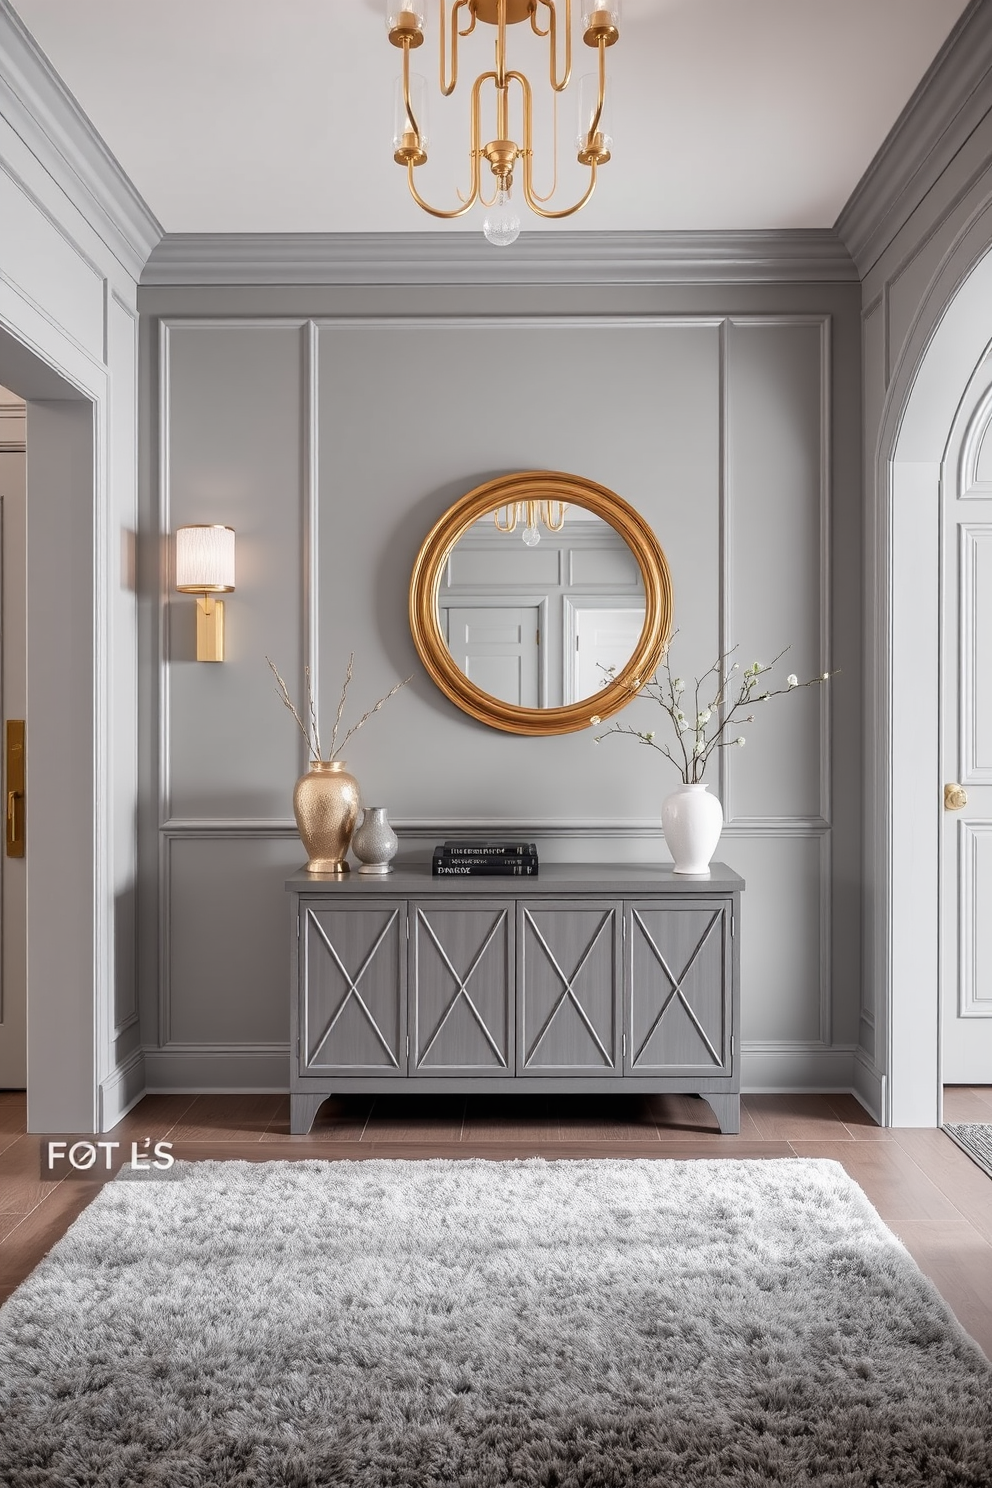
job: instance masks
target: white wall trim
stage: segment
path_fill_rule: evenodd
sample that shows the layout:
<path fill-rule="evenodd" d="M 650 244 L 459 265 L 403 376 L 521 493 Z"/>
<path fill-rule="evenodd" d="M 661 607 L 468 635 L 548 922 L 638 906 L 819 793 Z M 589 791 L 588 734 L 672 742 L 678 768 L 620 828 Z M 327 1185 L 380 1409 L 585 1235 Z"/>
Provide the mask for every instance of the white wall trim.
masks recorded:
<path fill-rule="evenodd" d="M 859 1047 L 854 1053 L 852 1091 L 879 1125 L 886 1125 L 887 1096 L 886 1089 L 887 1082 L 885 1074 L 865 1054 Z"/>
<path fill-rule="evenodd" d="M 97 1132 L 107 1132 L 114 1126 L 141 1100 L 145 1093 L 145 1074 L 144 1051 L 138 1047 L 99 1084 Z"/>
<path fill-rule="evenodd" d="M 165 234 L 154 248 L 142 274 L 141 285 L 217 285 L 562 284 L 566 283 L 627 284 L 761 283 L 855 281 L 859 275 L 847 250 L 834 229 L 721 232 L 641 232 L 539 231 L 522 233 L 511 253 L 497 253 L 476 233 L 457 229 L 444 232 L 303 234 Z"/>
<path fill-rule="evenodd" d="M 146 1093 L 283 1093 L 289 1090 L 290 1064 L 290 1045 L 286 1043 L 226 1044 L 169 1043 L 162 1048 L 144 1048 Z"/>
<path fill-rule="evenodd" d="M 989 78 L 992 73 L 992 8 L 983 0 L 971 0 L 838 216 L 834 229 L 851 253 L 861 279 L 865 278 L 990 108 Z"/>
<path fill-rule="evenodd" d="M 125 270 L 134 280 L 163 234 L 162 227 L 7 0 L 0 0 L 0 54 L 4 61 L 0 77 L 0 112 L 39 160 L 54 181 Z"/>
<path fill-rule="evenodd" d="M 743 1093 L 842 1092 L 856 1093 L 854 1067 L 856 1049 L 851 1045 L 836 1045 L 831 1047 L 817 1042 L 767 1042 L 743 1041 L 741 1050 L 742 1088 Z"/>

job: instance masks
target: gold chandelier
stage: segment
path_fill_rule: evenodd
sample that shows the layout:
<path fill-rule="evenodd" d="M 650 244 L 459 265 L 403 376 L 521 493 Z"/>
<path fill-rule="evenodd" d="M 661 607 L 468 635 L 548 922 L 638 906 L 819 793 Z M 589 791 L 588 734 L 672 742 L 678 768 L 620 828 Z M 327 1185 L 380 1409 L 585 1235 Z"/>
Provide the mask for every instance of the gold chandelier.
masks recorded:
<path fill-rule="evenodd" d="M 548 41 L 549 82 L 555 104 L 570 82 L 572 62 L 572 0 L 439 0 L 439 88 L 443 97 L 452 96 L 458 83 L 459 41 L 475 32 L 478 22 L 495 28 L 495 67 L 476 76 L 471 91 L 469 158 L 471 171 L 469 194 L 457 193 L 462 204 L 448 211 L 432 206 L 419 194 L 413 172 L 428 159 L 427 88 L 425 78 L 410 72 L 410 53 L 424 43 L 425 0 L 387 0 L 387 28 L 390 42 L 403 50 L 402 78 L 397 83 L 394 160 L 407 168 L 409 189 L 418 206 L 433 216 L 446 220 L 463 216 L 479 200 L 488 209 L 482 230 L 490 242 L 505 247 L 519 235 L 520 222 L 511 200 L 515 168 L 520 161 L 522 196 L 529 210 L 544 218 L 564 218 L 580 210 L 592 196 L 599 167 L 609 161 L 612 141 L 603 121 L 606 92 L 606 52 L 619 38 L 620 0 L 581 0 L 582 41 L 598 52 L 598 70 L 579 79 L 579 115 L 576 136 L 577 160 L 590 171 L 586 190 L 572 206 L 556 209 L 546 207 L 557 187 L 557 160 L 549 193 L 542 195 L 535 190 L 533 176 L 533 89 L 525 73 L 507 66 L 507 27 L 528 21 L 533 34 Z M 510 138 L 511 91 L 519 91 L 520 142 Z M 483 143 L 483 98 L 494 103 L 494 137 Z M 488 200 L 482 189 L 482 161 L 488 162 L 496 182 L 493 196 Z"/>
<path fill-rule="evenodd" d="M 539 520 L 550 533 L 563 531 L 567 504 L 560 500 L 525 500 L 503 506 L 493 511 L 494 524 L 499 531 L 509 533 L 516 529 L 518 522 L 525 523 L 521 538 L 526 546 L 534 546 L 540 541 Z"/>

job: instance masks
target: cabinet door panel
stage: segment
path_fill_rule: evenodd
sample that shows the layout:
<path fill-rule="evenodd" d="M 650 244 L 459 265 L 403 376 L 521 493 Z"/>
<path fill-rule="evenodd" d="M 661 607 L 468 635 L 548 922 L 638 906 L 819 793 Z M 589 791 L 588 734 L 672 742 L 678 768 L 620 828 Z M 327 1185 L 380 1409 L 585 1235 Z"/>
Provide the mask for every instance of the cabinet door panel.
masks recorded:
<path fill-rule="evenodd" d="M 431 903 L 411 904 L 410 976 L 412 1021 L 411 1034 L 411 1074 L 465 1073 L 482 1076 L 513 1072 L 512 985 L 513 951 L 512 905 L 482 902 L 445 908 Z"/>
<path fill-rule="evenodd" d="M 521 1074 L 569 1073 L 586 1076 L 618 1073 L 622 907 L 616 902 L 553 903 L 536 901 L 518 904 L 518 1044 L 517 1071 Z"/>
<path fill-rule="evenodd" d="M 630 1073 L 719 1074 L 731 1071 L 732 989 L 730 906 L 724 901 L 697 901 L 692 904 L 660 908 L 645 903 L 628 905 L 629 1011 L 630 1042 L 626 1067 Z"/>
<path fill-rule="evenodd" d="M 405 904 L 398 902 L 379 903 L 330 909 L 302 902 L 300 927 L 303 1000 L 300 1036 L 300 1069 L 303 1074 L 374 1072 L 378 1075 L 406 1074 Z"/>

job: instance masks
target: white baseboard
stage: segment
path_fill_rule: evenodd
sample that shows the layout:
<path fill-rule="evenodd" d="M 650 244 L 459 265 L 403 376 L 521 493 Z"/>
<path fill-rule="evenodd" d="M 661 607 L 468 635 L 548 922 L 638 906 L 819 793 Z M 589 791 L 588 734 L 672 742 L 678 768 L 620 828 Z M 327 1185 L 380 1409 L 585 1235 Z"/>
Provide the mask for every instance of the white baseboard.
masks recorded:
<path fill-rule="evenodd" d="M 289 1044 L 230 1045 L 210 1044 L 176 1044 L 143 1050 L 146 1093 L 284 1093 L 289 1087 Z M 829 1091 L 854 1093 L 878 1121 L 881 1108 L 877 1083 L 873 1086 L 863 1067 L 856 1082 L 854 1046 L 748 1043 L 742 1047 L 742 1090 L 746 1093 L 787 1093 Z"/>
<path fill-rule="evenodd" d="M 853 1093 L 879 1125 L 885 1125 L 887 1120 L 886 1101 L 886 1077 L 860 1048 L 855 1052 L 853 1076 Z"/>
<path fill-rule="evenodd" d="M 827 1046 L 819 1044 L 781 1043 L 750 1042 L 742 1043 L 742 1093 L 783 1093 L 854 1092 L 854 1046 Z"/>
<path fill-rule="evenodd" d="M 110 1131 L 146 1093 L 146 1074 L 144 1049 L 137 1048 L 100 1084 L 98 1096 L 98 1132 Z"/>
<path fill-rule="evenodd" d="M 289 1091 L 289 1042 L 269 1044 L 239 1045 L 204 1044 L 171 1044 L 161 1048 L 145 1048 L 144 1053 L 146 1093 L 284 1093 Z"/>

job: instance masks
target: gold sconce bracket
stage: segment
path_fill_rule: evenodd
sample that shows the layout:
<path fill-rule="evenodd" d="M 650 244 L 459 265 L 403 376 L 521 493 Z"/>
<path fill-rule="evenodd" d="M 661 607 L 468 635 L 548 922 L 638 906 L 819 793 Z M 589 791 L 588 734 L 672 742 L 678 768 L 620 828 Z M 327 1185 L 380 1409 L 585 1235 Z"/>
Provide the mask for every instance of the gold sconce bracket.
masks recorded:
<path fill-rule="evenodd" d="M 196 628 L 196 656 L 198 661 L 219 662 L 224 660 L 224 603 L 210 594 L 204 594 L 197 597 Z"/>

